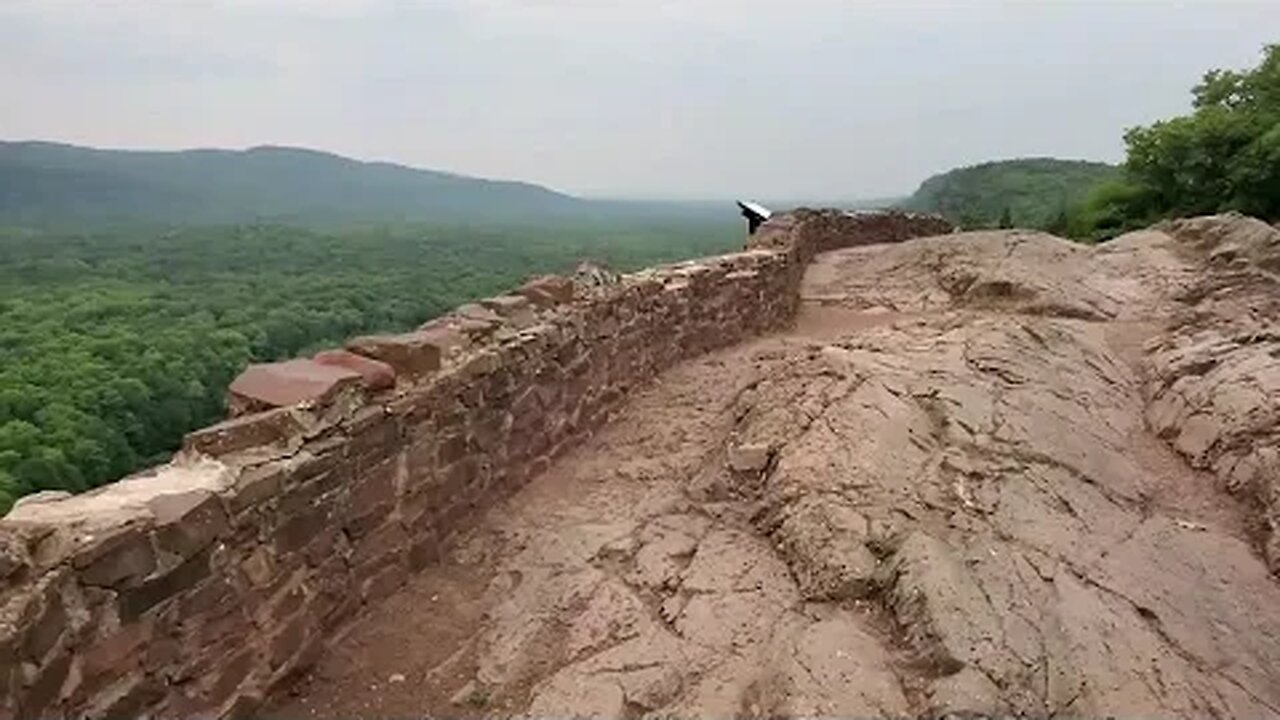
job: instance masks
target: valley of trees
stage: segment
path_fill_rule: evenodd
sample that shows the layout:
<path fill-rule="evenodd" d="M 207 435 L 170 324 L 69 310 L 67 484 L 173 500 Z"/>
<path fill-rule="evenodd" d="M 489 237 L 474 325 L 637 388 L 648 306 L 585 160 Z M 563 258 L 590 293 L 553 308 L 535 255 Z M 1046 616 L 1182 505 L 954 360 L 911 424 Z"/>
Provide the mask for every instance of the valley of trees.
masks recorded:
<path fill-rule="evenodd" d="M 56 232 L 13 230 L 0 232 L 0 514 L 23 494 L 41 490 L 85 490 L 165 459 L 186 431 L 221 419 L 225 387 L 248 362 L 285 358 L 338 343 L 358 333 L 409 328 L 458 304 L 512 287 L 530 274 L 569 270 L 578 259 L 592 258 L 622 269 L 737 249 L 743 230 L 730 205 L 712 217 L 604 223 L 582 220 L 551 225 L 399 227 L 330 233 L 268 224 L 106 232 Z"/>

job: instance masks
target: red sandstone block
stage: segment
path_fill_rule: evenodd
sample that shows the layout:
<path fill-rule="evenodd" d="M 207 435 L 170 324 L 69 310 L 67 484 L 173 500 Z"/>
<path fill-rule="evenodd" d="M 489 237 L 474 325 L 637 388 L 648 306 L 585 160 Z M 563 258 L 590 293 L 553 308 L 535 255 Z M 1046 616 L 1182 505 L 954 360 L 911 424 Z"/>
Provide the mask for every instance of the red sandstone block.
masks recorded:
<path fill-rule="evenodd" d="M 353 339 L 346 344 L 346 349 L 359 355 L 380 361 L 388 365 L 400 376 L 416 378 L 439 369 L 450 350 L 462 344 L 462 336 L 443 326 L 398 335 L 370 336 Z"/>
<path fill-rule="evenodd" d="M 124 624 L 113 632 L 108 632 L 94 642 L 83 654 L 83 662 L 81 668 L 84 683 L 91 692 L 99 690 L 108 683 L 115 680 L 132 670 L 135 662 L 143 653 L 143 648 L 152 639 L 155 622 L 150 619 Z"/>
<path fill-rule="evenodd" d="M 327 350 L 319 353 L 312 357 L 314 361 L 323 365 L 344 368 L 355 372 L 359 374 L 365 387 L 371 391 L 393 388 L 395 382 L 396 374 L 394 369 L 386 363 L 344 350 Z"/>
<path fill-rule="evenodd" d="M 502 325 L 504 321 L 503 317 L 491 310 L 475 303 L 461 305 L 450 314 L 422 326 L 420 330 L 430 329 L 439 325 L 461 333 L 472 343 L 478 344 L 487 341 Z"/>
<path fill-rule="evenodd" d="M 194 490 L 184 493 L 162 495 L 148 500 L 146 504 L 155 516 L 156 545 L 162 550 L 189 559 L 229 528 L 229 521 L 220 501 L 213 493 L 205 490 Z"/>
<path fill-rule="evenodd" d="M 23 609 L 17 614 L 21 617 L 20 626 L 26 635 L 24 645 L 27 657 L 37 665 L 41 664 L 63 636 L 67 628 L 69 618 L 61 597 L 54 587 L 48 586 L 36 591 L 35 595 L 25 597 L 18 602 Z M 16 646 L 7 648 L 16 659 Z"/>
<path fill-rule="evenodd" d="M 21 691 L 19 698 L 20 713 L 16 717 L 44 717 L 64 714 L 50 712 L 70 671 L 72 656 L 70 652 L 63 650 L 45 665 L 35 676 L 27 688 Z"/>
<path fill-rule="evenodd" d="M 529 300 L 525 297 L 518 295 L 504 295 L 479 301 L 482 306 L 500 315 L 509 323 L 518 328 L 523 328 L 533 324 L 537 319 Z"/>
<path fill-rule="evenodd" d="M 156 559 L 148 533 L 140 525 L 127 525 L 113 530 L 109 533 L 93 536 L 92 544 L 80 548 L 73 560 L 73 565 L 79 573 L 81 582 L 87 585 L 106 587 L 125 587 L 136 583 L 156 569 Z"/>
<path fill-rule="evenodd" d="M 235 418 L 215 425 L 188 433 L 184 438 L 182 449 L 217 456 L 254 447 L 283 442 L 302 431 L 302 426 L 287 407 Z"/>
<path fill-rule="evenodd" d="M 575 292 L 573 283 L 570 279 L 559 276 L 548 275 L 533 278 L 517 289 L 515 293 L 524 297 L 539 307 L 551 307 L 573 301 Z"/>
<path fill-rule="evenodd" d="M 228 406 L 234 416 L 258 410 L 290 406 L 305 402 L 323 404 L 333 399 L 342 389 L 352 387 L 361 382 L 361 375 L 355 371 L 306 359 L 296 359 L 283 362 L 251 365 L 234 380 L 228 390 L 229 397 Z"/>
<path fill-rule="evenodd" d="M 206 551 L 197 554 L 174 568 L 148 577 L 139 586 L 121 591 L 118 597 L 118 605 L 120 616 L 123 622 L 134 622 L 145 612 L 167 599 L 191 590 L 210 577 L 212 571 L 209 558 L 211 553 Z"/>
<path fill-rule="evenodd" d="M 506 317 L 529 307 L 529 300 L 521 296 L 515 295 L 504 295 L 496 297 L 484 299 L 480 301 L 480 305 Z"/>
<path fill-rule="evenodd" d="M 454 312 L 459 318 L 478 322 L 489 323 L 499 323 L 503 319 L 496 312 L 477 303 L 470 303 L 458 307 Z"/>

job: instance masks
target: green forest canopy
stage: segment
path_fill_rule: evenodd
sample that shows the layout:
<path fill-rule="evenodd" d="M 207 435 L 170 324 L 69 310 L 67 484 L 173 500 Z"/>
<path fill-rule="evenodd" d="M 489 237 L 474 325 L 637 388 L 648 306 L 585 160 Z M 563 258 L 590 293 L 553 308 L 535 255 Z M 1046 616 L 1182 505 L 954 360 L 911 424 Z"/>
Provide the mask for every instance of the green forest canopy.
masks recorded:
<path fill-rule="evenodd" d="M 580 258 L 593 258 L 623 269 L 727 251 L 740 247 L 742 230 L 730 207 L 714 219 L 596 224 L 583 220 L 553 225 L 487 227 L 439 226 L 329 233 L 264 224 L 103 233 L 0 232 L 0 513 L 21 495 L 40 490 L 85 490 L 165 459 L 186 432 L 221 418 L 225 386 L 248 363 L 296 356 L 365 332 L 409 328 L 460 303 L 507 289 L 531 274 L 568 269 Z"/>
<path fill-rule="evenodd" d="M 1095 188 L 1072 216 L 1072 232 L 1083 237 L 1103 238 L 1146 225 L 1160 218 L 1214 213 L 1235 210 L 1271 221 L 1280 218 L 1280 44 L 1265 47 L 1259 65 L 1246 71 L 1210 70 L 1192 90 L 1192 113 L 1126 131 L 1124 138 L 1128 150 L 1122 176 Z"/>
<path fill-rule="evenodd" d="M 1080 203 L 1095 185 L 1118 176 L 1117 167 L 1102 163 L 1048 158 L 1026 158 L 990 162 L 956 169 L 928 178 L 903 205 L 906 209 L 938 213 L 965 228 L 1008 226 L 1047 228 L 1053 225 L 1074 206 Z"/>

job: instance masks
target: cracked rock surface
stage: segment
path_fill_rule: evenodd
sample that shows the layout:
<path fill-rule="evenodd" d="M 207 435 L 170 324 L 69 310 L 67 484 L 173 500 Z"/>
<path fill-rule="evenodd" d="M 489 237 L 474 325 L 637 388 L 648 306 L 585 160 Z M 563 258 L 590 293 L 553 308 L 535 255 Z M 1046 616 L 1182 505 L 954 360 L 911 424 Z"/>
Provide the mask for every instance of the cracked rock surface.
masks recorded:
<path fill-rule="evenodd" d="M 818 258 L 806 274 L 804 310 L 793 333 L 754 341 L 680 366 L 637 394 L 614 421 L 513 496 L 496 504 L 454 546 L 450 561 L 421 575 L 331 644 L 315 671 L 271 711 L 281 717 L 990 717 L 1280 717 L 1280 542 L 1273 531 L 1280 516 L 1280 284 L 1280 232 L 1235 215 L 1164 225 L 1093 249 L 1026 232 L 972 233 L 832 252 Z"/>

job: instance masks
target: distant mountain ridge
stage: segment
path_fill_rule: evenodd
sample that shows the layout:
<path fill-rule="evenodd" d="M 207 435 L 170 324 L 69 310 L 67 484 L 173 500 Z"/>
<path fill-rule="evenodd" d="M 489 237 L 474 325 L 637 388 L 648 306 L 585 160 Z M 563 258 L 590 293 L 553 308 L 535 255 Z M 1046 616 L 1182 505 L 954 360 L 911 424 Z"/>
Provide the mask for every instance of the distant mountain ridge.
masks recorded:
<path fill-rule="evenodd" d="M 1040 157 L 994 161 L 955 169 L 929 177 L 901 206 L 908 209 L 938 213 L 966 227 L 994 227 L 1005 216 L 1015 225 L 1026 227 L 1047 227 L 1061 221 L 1061 217 L 1082 200 L 1091 188 L 1118 175 L 1119 169 L 1115 166 L 1098 162 Z"/>
<path fill-rule="evenodd" d="M 244 150 L 199 149 L 175 151 L 106 150 L 42 141 L 0 142 L 0 224 L 30 226 L 139 222 L 207 223 L 259 221 L 300 222 L 353 221 L 454 221 L 481 218 L 504 219 L 580 212 L 588 202 L 531 183 L 483 179 L 383 162 L 364 162 L 321 151 L 265 145 Z"/>

